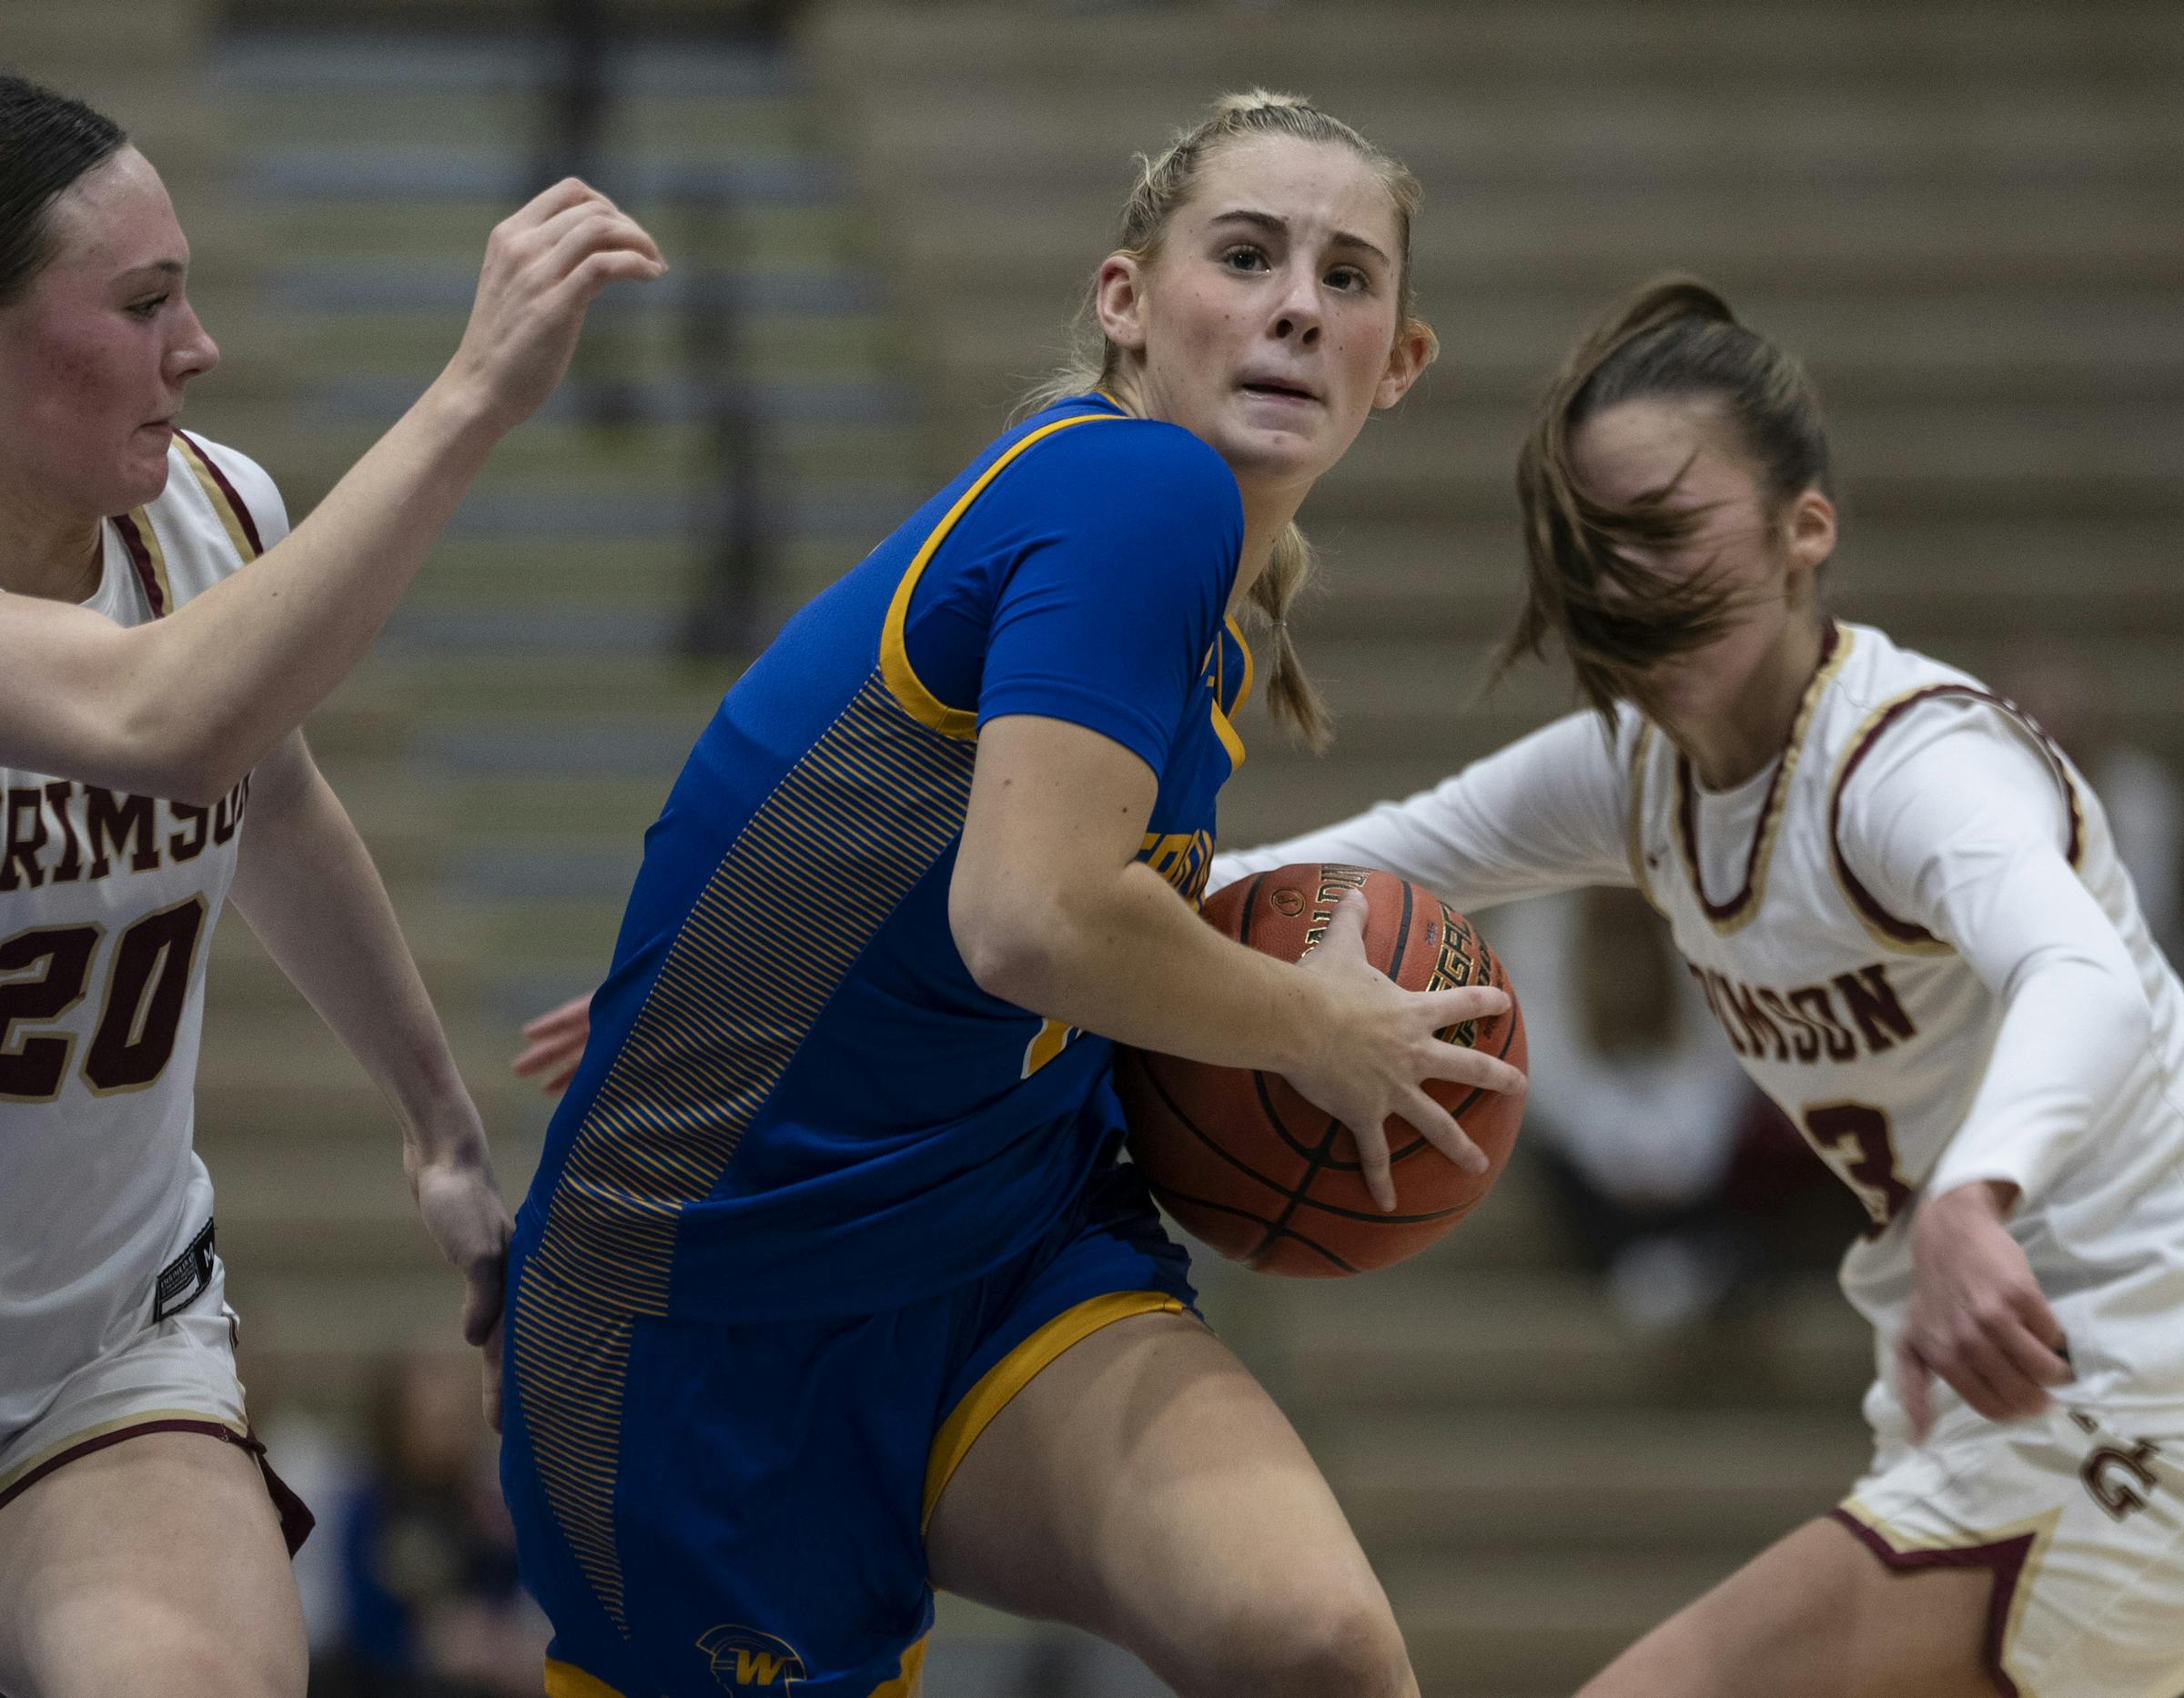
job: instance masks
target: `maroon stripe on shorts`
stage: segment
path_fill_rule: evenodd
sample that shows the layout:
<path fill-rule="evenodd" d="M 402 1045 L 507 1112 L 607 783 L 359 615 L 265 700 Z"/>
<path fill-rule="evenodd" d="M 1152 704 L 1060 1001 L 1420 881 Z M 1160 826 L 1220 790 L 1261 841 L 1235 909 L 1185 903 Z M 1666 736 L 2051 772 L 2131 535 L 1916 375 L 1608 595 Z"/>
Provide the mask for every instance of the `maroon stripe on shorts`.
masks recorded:
<path fill-rule="evenodd" d="M 1987 1620 L 1983 1663 L 2002 1698 L 2020 1698 L 2020 1690 L 2003 1664 L 2003 1652 L 2012 1608 L 2035 1536 L 2032 1532 L 1987 1543 L 1950 1548 L 1899 1551 L 1880 1533 L 1838 1506 L 1830 1516 L 1850 1531 L 1892 1571 L 1902 1572 L 1950 1568 L 1991 1568 L 1994 1577 Z"/>
<path fill-rule="evenodd" d="M 274 1472 L 267 1460 L 263 1442 L 253 1433 L 238 1435 L 221 1422 L 163 1417 L 101 1433 L 67 1447 L 47 1459 L 0 1492 L 0 1510 L 32 1486 L 66 1464 L 126 1440 L 153 1433 L 173 1431 L 201 1433 L 235 1445 L 251 1455 L 256 1462 L 279 1519 L 282 1534 L 289 1555 L 294 1556 L 314 1528 L 317 1519 L 301 1499 Z"/>

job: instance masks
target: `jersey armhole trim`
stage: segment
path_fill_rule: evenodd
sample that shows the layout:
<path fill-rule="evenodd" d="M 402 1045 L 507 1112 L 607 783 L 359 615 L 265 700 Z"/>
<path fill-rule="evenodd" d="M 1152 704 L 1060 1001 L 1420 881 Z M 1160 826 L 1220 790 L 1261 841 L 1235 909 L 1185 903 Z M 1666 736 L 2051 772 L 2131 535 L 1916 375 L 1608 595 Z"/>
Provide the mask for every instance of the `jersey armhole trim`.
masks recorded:
<path fill-rule="evenodd" d="M 139 508 L 131 513 L 113 516 L 111 521 L 122 541 L 148 601 L 154 619 L 164 617 L 177 605 L 163 549 L 147 508 Z"/>
<path fill-rule="evenodd" d="M 1841 813 L 1845 790 L 1855 770 L 1889 728 L 1913 708 L 1927 701 L 1950 698 L 1983 703 L 1997 709 L 2032 745 L 2048 764 L 2065 803 L 2069 825 L 2065 854 L 2073 871 L 2081 871 L 2085 843 L 2083 804 L 2060 752 L 2037 724 L 2007 698 L 1970 685 L 1947 683 L 1920 687 L 1883 702 L 1868 714 L 1854 734 L 1831 783 L 1827 808 L 1830 865 L 1838 887 L 1866 930 L 1877 942 L 1897 952 L 1925 955 L 1954 954 L 1951 946 L 1923 927 L 1890 914 L 1856 876 L 1842 847 Z"/>
<path fill-rule="evenodd" d="M 1249 698 L 1254 678 L 1254 660 L 1237 622 L 1231 617 L 1224 617 L 1224 627 L 1239 650 L 1243 673 L 1232 704 L 1223 706 L 1227 699 L 1225 660 L 1218 633 L 1214 641 L 1210 656 L 1213 672 L 1211 724 L 1228 758 L 1232 773 L 1247 762 L 1247 749 L 1233 722 Z"/>
<path fill-rule="evenodd" d="M 976 737 L 976 710 L 951 706 L 940 701 L 918 677 L 906 652 L 906 620 L 914 591 L 931 560 L 970 507 L 1003 470 L 1036 444 L 1059 431 L 1086 423 L 1116 420 L 1116 414 L 1087 413 L 1055 421 L 1026 434 L 1004 451 L 955 502 L 926 537 L 897 582 L 882 629 L 880 663 L 884 682 L 900 705 L 918 722 L 951 738 L 969 742 Z"/>
<path fill-rule="evenodd" d="M 1224 625 L 1239 649 L 1242 662 L 1242 675 L 1233 702 L 1225 709 L 1226 714 L 1232 720 L 1241 713 L 1249 702 L 1256 681 L 1256 662 L 1252 651 L 1238 621 L 1232 617 L 1224 617 Z"/>
<path fill-rule="evenodd" d="M 185 459 L 221 522 L 242 561 L 247 564 L 265 552 L 261 536 L 251 512 L 233 485 L 199 442 L 187 433 L 177 430 L 175 440 L 184 450 Z"/>

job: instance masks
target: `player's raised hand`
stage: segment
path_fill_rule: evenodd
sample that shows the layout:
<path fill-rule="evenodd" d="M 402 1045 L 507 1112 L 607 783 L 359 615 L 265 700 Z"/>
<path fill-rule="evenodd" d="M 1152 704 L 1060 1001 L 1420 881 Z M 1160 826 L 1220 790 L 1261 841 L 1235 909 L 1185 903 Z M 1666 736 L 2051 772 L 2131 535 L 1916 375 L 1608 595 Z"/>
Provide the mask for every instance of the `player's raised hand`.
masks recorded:
<path fill-rule="evenodd" d="M 602 289 L 614 281 L 652 281 L 665 272 L 666 264 L 651 236 L 604 196 L 573 177 L 545 190 L 495 227 L 489 239 L 475 302 L 461 344 L 440 379 L 476 401 L 499 430 L 511 429 L 541 405 L 565 374 L 588 308 Z"/>
<path fill-rule="evenodd" d="M 496 1431 L 500 1424 L 501 1371 L 500 1337 L 507 1255 L 514 1224 L 499 1189 L 486 1149 L 483 1130 L 465 1097 L 468 1124 L 451 1136 L 433 1139 L 436 1154 L 423 1156 L 415 1141 L 405 1141 L 404 1164 L 425 1228 L 444 1257 L 460 1271 L 466 1284 L 460 1325 L 465 1340 L 481 1349 L 485 1418 Z"/>
<path fill-rule="evenodd" d="M 590 992 L 529 1021 L 521 1029 L 528 1045 L 511 1061 L 511 1072 L 521 1078 L 542 1075 L 541 1088 L 547 1095 L 557 1095 L 566 1088 L 581 1061 L 589 1035 Z"/>
<path fill-rule="evenodd" d="M 1369 1191 L 1385 1212 L 1397 1208 L 1386 1128 L 1389 1119 L 1400 1117 L 1466 1173 L 1484 1173 L 1490 1163 L 1450 1113 L 1424 1089 L 1426 1080 L 1441 1079 L 1506 1093 L 1524 1090 L 1526 1076 L 1508 1063 L 1438 1036 L 1458 1023 L 1491 1018 L 1507 1011 L 1512 1001 L 1504 991 L 1486 986 L 1413 993 L 1402 990 L 1370 963 L 1363 947 L 1368 903 L 1354 890 L 1338 902 L 1322 938 L 1300 964 L 1333 993 L 1334 1013 L 1315 1058 L 1284 1076 L 1306 1098 L 1340 1120 L 1353 1134 Z"/>
<path fill-rule="evenodd" d="M 2048 1407 L 2048 1389 L 2071 1380 L 2065 1335 L 2037 1282 L 2024 1252 L 2004 1226 L 2004 1213 L 2015 1191 L 1993 1181 L 1961 1186 L 1921 1203 L 1911 1227 L 1915 1284 L 1906 1320 L 1896 1348 L 1897 1390 L 1917 1442 L 1923 1442 L 1934 1421 L 1929 1375 L 1938 1375 L 1982 1416 L 2000 1421 L 2036 1414 Z"/>

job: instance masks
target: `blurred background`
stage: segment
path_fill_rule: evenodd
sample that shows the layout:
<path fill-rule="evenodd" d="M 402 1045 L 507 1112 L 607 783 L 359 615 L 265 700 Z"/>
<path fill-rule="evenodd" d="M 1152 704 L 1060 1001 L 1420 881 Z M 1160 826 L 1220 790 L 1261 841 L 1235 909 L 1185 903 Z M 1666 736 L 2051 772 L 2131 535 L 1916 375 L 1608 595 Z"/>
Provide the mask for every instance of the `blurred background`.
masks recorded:
<path fill-rule="evenodd" d="M 1017 393 L 1051 364 L 1121 203 L 1129 167 L 1223 90 L 1259 83 L 1308 94 L 1405 157 L 1428 185 L 1415 283 L 1444 354 L 1399 417 L 1378 419 L 1304 511 L 1327 568 L 1299 631 L 1341 718 L 1333 755 L 1297 755 L 1252 709 L 1249 763 L 1223 798 L 1223 838 L 1256 842 L 1418 787 L 1570 705 L 1564 679 L 1535 668 L 1481 701 L 1482 658 L 1516 604 L 1513 457 L 1529 397 L 1584 320 L 1655 270 L 1696 269 L 1810 361 L 1831 411 L 1846 523 L 1831 587 L 1836 609 L 1987 675 L 2040 713 L 2106 794 L 2155 923 L 2175 937 L 2184 686 L 2184 9 L 2170 0 L 1881 4 L 1881 0 L 1115 5 L 1026 0 L 0 0 L 0 60 L 109 109 L 166 174 L 195 248 L 197 304 L 227 359 L 192 394 L 191 424 L 262 460 L 302 515 L 453 349 L 488 227 L 541 183 L 577 169 L 642 216 L 675 263 L 664 285 L 608 300 L 559 399 L 501 450 L 377 654 L 309 725 L 318 756 L 377 854 L 487 1118 L 511 1202 L 528 1180 L 550 1105 L 505 1071 L 523 1018 L 590 986 L 606 960 L 644 827 L 717 697 L 791 608 L 852 563 L 996 430 Z M 1362 1283 L 1289 1285 L 1201 1263 L 1208 1312 L 1302 1428 L 1388 1583 L 1430 1698 L 1548 1698 L 1846 1487 L 1866 1454 L 1855 1405 L 1871 1350 L 1829 1275 L 1857 1212 L 1749 1092 L 1649 914 L 1611 895 L 1488 915 L 1527 1003 L 1537 1085 L 1521 1155 L 1490 1205 L 1434 1251 Z M 302 1566 L 324 1694 L 535 1693 L 542 1625 L 519 1598 L 446 1274 L 412 1218 L 389 1117 L 358 1070 L 231 917 L 219 934 L 198 1107 L 254 1408 L 278 1465 L 321 1511 Z M 926 1687 L 937 1698 L 1122 1698 L 1162 1690 L 1115 1653 L 945 1602 Z"/>

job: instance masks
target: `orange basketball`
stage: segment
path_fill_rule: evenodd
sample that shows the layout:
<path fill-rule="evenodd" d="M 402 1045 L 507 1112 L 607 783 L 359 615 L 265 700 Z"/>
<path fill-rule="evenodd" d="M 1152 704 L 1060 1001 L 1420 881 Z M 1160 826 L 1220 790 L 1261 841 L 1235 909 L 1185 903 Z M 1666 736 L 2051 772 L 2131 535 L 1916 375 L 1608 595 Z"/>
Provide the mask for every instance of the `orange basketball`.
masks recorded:
<path fill-rule="evenodd" d="M 1436 1080 L 1427 1087 L 1490 1159 L 1485 1175 L 1461 1171 L 1400 1117 L 1387 1123 L 1398 1211 L 1386 1214 L 1371 1200 L 1350 1134 L 1274 1073 L 1220 1067 L 1117 1046 L 1114 1072 L 1129 1127 L 1129 1149 L 1162 1207 L 1190 1233 L 1225 1256 L 1264 1271 L 1299 1276 L 1340 1276 L 1389 1266 L 1441 1238 L 1479 1203 L 1503 1168 L 1518 1129 L 1523 1099 Z M 1465 920 L 1423 889 L 1385 872 L 1330 864 L 1297 864 L 1235 882 L 1207 902 L 1204 917 L 1235 939 L 1285 960 L 1296 960 L 1321 935 L 1343 894 L 1360 888 L 1370 907 L 1364 939 L 1367 957 L 1405 990 L 1436 990 L 1483 984 L 1511 989 L 1500 962 Z M 1441 1035 L 1524 1066 L 1526 1048 L 1522 1016 L 1513 1004 L 1507 1015 L 1453 1027 Z"/>

